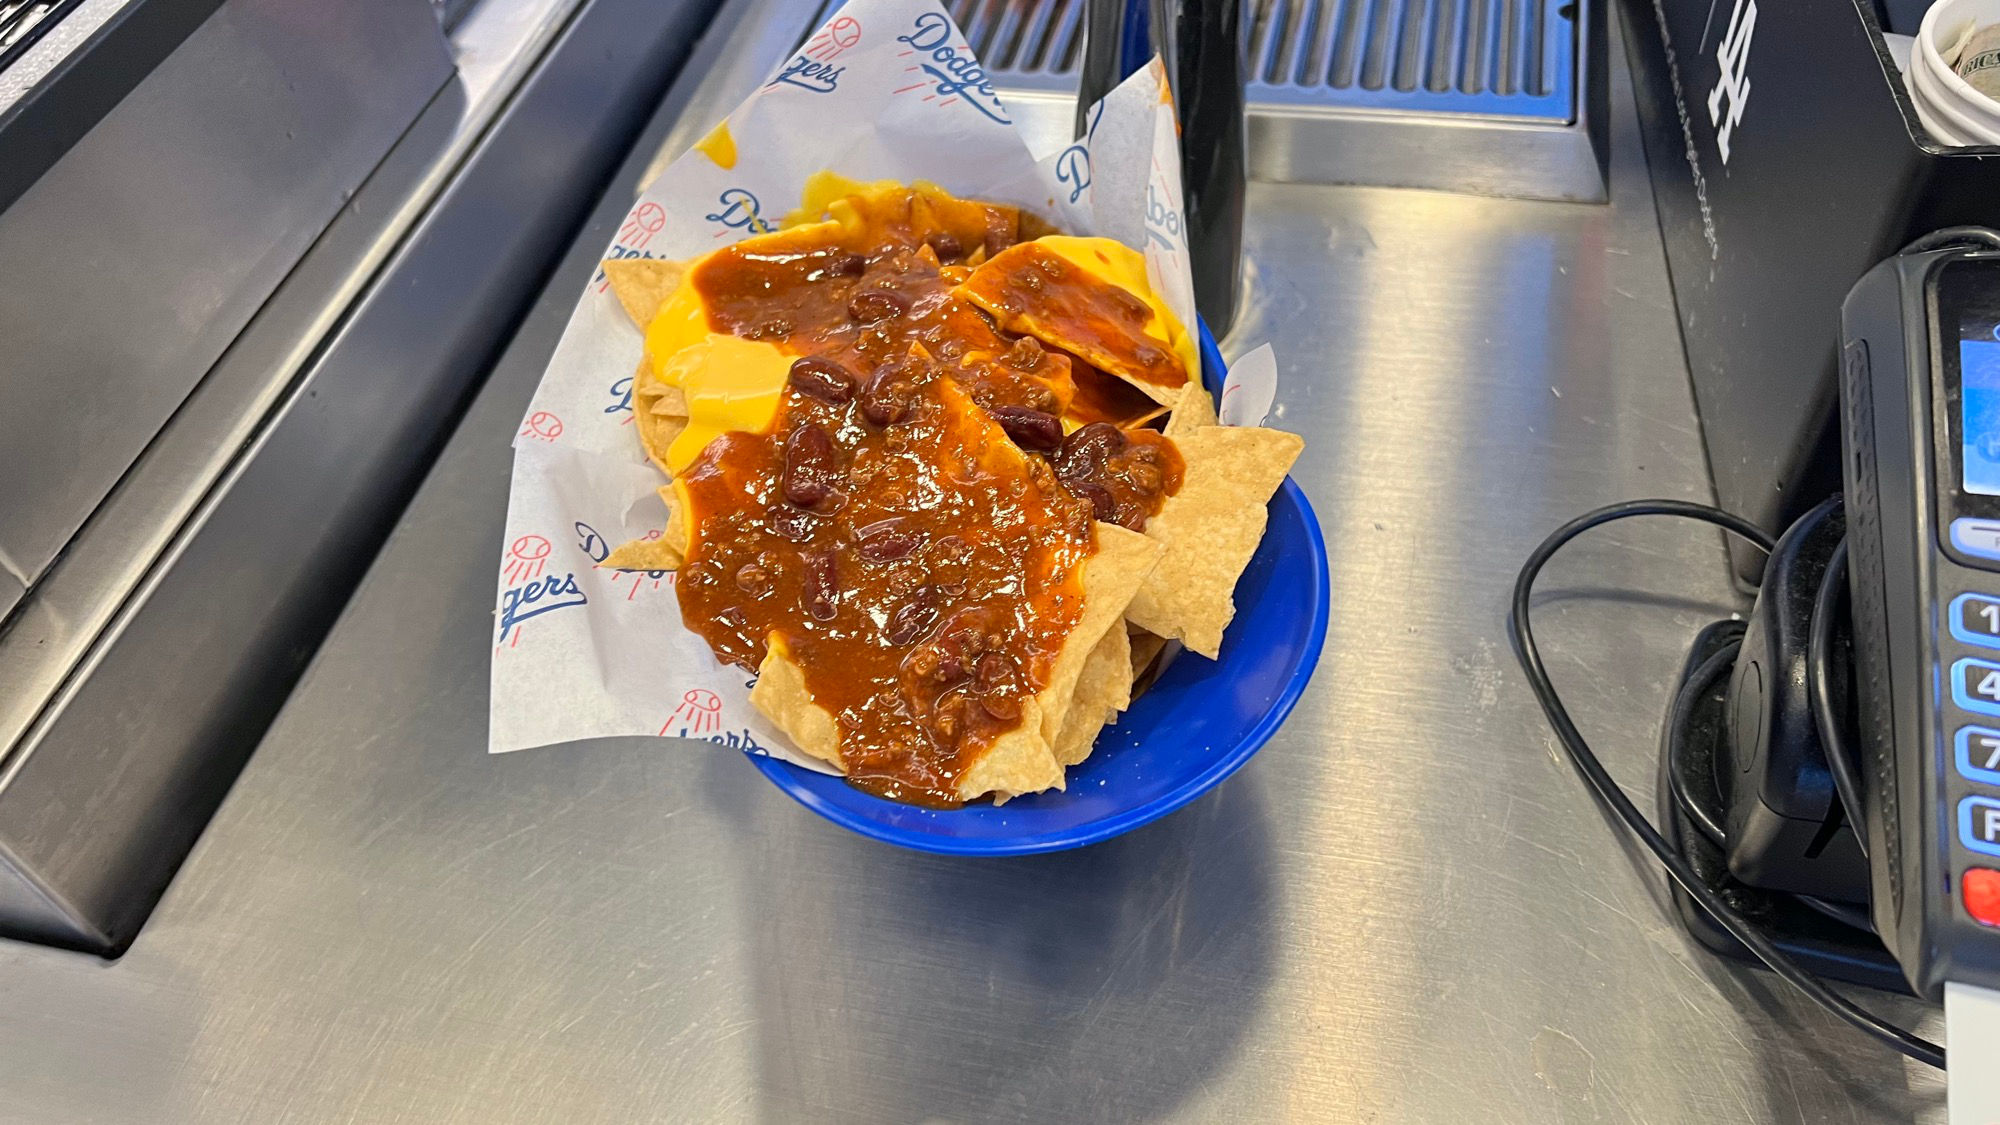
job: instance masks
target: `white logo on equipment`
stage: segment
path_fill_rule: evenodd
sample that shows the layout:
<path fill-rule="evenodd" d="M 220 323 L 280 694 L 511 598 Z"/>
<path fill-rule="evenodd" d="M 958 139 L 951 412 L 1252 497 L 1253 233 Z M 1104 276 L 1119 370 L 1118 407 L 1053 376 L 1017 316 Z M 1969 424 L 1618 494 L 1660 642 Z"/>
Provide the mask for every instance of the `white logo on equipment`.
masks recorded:
<path fill-rule="evenodd" d="M 1750 89 L 1747 61 L 1757 15 L 1756 0 L 1735 0 L 1728 26 L 1715 51 L 1720 73 L 1716 84 L 1706 102 L 1711 123 L 1717 130 L 1717 145 L 1722 161 L 1726 165 L 1731 157 L 1731 137 L 1745 110 Z"/>

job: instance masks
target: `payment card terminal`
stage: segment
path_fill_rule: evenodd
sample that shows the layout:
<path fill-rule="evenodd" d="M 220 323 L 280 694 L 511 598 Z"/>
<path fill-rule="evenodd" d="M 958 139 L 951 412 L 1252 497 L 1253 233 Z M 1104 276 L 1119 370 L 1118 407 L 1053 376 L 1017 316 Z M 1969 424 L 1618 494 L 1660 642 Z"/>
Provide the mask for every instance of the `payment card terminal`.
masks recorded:
<path fill-rule="evenodd" d="M 1841 401 L 1858 727 L 1857 757 L 1875 929 L 1918 993 L 1937 998 L 1948 982 L 2000 990 L 2000 233 L 1959 229 L 1928 238 L 1872 269 L 1849 294 L 1842 309 Z"/>

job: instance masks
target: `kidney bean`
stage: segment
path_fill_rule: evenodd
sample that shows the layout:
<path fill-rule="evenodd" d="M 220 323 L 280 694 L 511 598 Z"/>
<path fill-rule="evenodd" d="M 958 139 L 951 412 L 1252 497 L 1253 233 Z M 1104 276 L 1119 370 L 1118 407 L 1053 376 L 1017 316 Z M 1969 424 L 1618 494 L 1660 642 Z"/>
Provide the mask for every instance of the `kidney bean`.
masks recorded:
<path fill-rule="evenodd" d="M 950 233 L 942 232 L 932 235 L 926 240 L 941 262 L 948 262 L 963 257 L 965 252 L 962 242 Z"/>
<path fill-rule="evenodd" d="M 1101 475 L 1106 460 L 1128 444 L 1124 434 L 1109 422 L 1094 422 L 1079 429 L 1066 437 L 1056 458 L 1057 473 L 1067 482 L 1073 479 L 1091 479 Z"/>
<path fill-rule="evenodd" d="M 844 404 L 853 397 L 857 381 L 853 373 L 839 363 L 822 357 L 808 356 L 796 360 L 790 370 L 788 379 L 790 386 L 807 396 L 832 405 Z"/>
<path fill-rule="evenodd" d="M 1050 452 L 1060 449 L 1065 442 L 1060 420 L 1052 414 L 1023 407 L 1002 405 L 992 408 L 992 415 L 1015 444 L 1024 450 Z"/>
<path fill-rule="evenodd" d="M 902 294 L 893 290 L 869 289 L 855 294 L 850 300 L 848 307 L 849 316 L 858 323 L 869 324 L 902 316 L 908 312 L 911 305 L 910 299 Z"/>
<path fill-rule="evenodd" d="M 915 388 L 909 380 L 905 364 L 892 362 L 877 370 L 860 397 L 860 408 L 865 419 L 873 425 L 886 427 L 904 420 L 911 412 L 915 396 Z"/>
<path fill-rule="evenodd" d="M 906 646 L 920 641 L 937 621 L 939 613 L 934 594 L 927 586 L 919 589 L 911 599 L 898 606 L 892 613 L 885 629 L 885 639 L 893 645 Z"/>
<path fill-rule="evenodd" d="M 997 651 L 990 651 L 979 658 L 976 666 L 974 687 L 981 707 L 994 719 L 1005 721 L 1017 718 L 1021 710 L 1020 698 L 1012 693 L 1017 686 L 1016 668 L 1012 660 Z"/>
<path fill-rule="evenodd" d="M 866 271 L 867 261 L 856 253 L 836 252 L 828 257 L 823 268 L 825 274 L 836 277 L 857 277 Z"/>
<path fill-rule="evenodd" d="M 808 552 L 801 557 L 804 564 L 802 588 L 802 596 L 805 609 L 815 620 L 826 621 L 835 616 L 839 591 L 838 578 L 834 556 L 829 552 Z"/>
<path fill-rule="evenodd" d="M 1016 227 L 1007 221 L 1006 217 L 998 211 L 989 211 L 986 220 L 986 229 L 983 244 L 989 258 L 995 256 L 1015 243 L 1017 239 Z"/>
<path fill-rule="evenodd" d="M 1117 522 L 1117 503 L 1112 493 L 1103 486 L 1087 479 L 1073 479 L 1065 478 L 1063 483 L 1074 496 L 1091 504 L 1094 519 L 1104 522 Z"/>
<path fill-rule="evenodd" d="M 857 529 L 858 552 L 865 561 L 884 562 L 902 559 L 911 554 L 921 543 L 921 533 L 902 529 L 902 519 L 892 518 L 878 521 Z"/>
<path fill-rule="evenodd" d="M 809 508 L 821 503 L 830 495 L 841 474 L 836 463 L 832 440 L 824 429 L 817 425 L 809 424 L 798 427 L 787 437 L 784 447 L 784 465 L 781 479 L 783 494 L 789 502 L 803 508 Z"/>

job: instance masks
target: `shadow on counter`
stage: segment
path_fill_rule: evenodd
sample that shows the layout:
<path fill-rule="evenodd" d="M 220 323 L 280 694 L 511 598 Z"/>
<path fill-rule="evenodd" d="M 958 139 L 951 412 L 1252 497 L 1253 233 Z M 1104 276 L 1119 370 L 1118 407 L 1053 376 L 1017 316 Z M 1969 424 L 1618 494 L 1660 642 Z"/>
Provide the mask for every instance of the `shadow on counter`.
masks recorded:
<path fill-rule="evenodd" d="M 1272 982 L 1274 891 L 1264 797 L 1254 768 L 1165 820 L 1086 849 L 1020 858 L 963 859 L 910 852 L 854 836 L 789 803 L 746 800 L 741 764 L 718 754 L 704 785 L 715 803 L 739 806 L 723 819 L 744 829 L 736 860 L 784 912 L 740 919 L 753 962 L 761 1120 L 852 1119 L 877 1121 L 1150 1119 L 1166 1114 L 1206 1083 L 1237 1047 Z"/>

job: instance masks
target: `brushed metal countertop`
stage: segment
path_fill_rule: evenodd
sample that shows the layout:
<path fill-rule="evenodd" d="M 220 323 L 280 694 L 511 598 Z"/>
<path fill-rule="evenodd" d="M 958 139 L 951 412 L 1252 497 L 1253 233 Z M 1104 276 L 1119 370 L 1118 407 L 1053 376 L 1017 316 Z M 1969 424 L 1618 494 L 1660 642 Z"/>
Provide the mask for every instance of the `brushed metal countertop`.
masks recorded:
<path fill-rule="evenodd" d="M 727 751 L 628 739 L 489 759 L 483 752 L 491 601 L 512 435 L 530 387 L 650 151 L 639 152 L 483 392 L 301 685 L 131 952 L 118 962 L 0 942 L 0 1122 L 631 1122 L 652 1120 L 1590 1122 L 1943 1120 L 1942 1081 L 1862 1040 L 1761 973 L 1713 960 L 1670 922 L 1661 877 L 1623 845 L 1563 764 L 1509 653 L 1502 620 L 1514 569 L 1543 533 L 1572 513 L 1619 498 L 1711 496 L 1623 68 L 1614 84 L 1611 206 L 1498 201 L 1417 191 L 1256 185 L 1249 200 L 1250 305 L 1230 346 L 1275 341 L 1285 377 L 1275 423 L 1310 439 L 1297 473 L 1327 530 L 1336 611 L 1320 669 L 1293 718 L 1261 755 L 1218 791 L 1162 822 L 1083 852 L 979 863 L 905 853 L 851 836 L 795 806 Z M 1667 684 L 1696 628 L 1736 607 L 1719 538 L 1697 527 L 1625 525 L 1578 544 L 1544 576 L 1538 630 L 1577 719 L 1625 783 L 1647 794 Z M 1942 1019 L 1914 1001 L 1864 998 L 1935 1036 Z"/>

